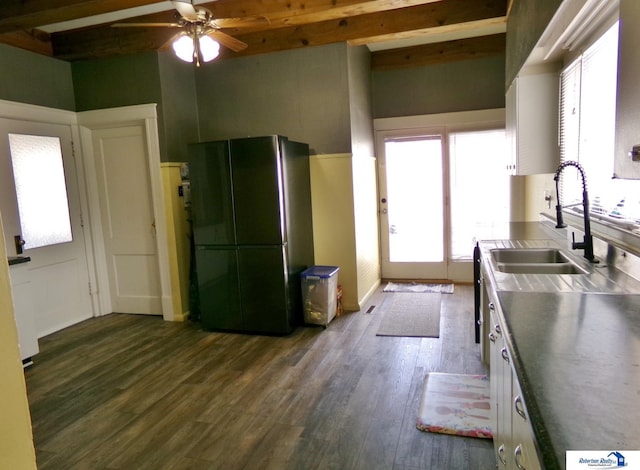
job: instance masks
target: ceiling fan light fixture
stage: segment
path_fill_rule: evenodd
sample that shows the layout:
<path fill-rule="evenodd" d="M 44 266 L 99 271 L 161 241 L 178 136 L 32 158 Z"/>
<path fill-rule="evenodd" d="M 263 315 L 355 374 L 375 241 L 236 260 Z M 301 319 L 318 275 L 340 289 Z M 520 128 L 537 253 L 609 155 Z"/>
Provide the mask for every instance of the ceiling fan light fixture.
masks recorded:
<path fill-rule="evenodd" d="M 177 57 L 186 62 L 192 63 L 195 59 L 198 66 L 202 62 L 209 62 L 218 57 L 220 49 L 220 44 L 208 35 L 204 34 L 181 34 L 172 42 L 172 47 Z"/>
<path fill-rule="evenodd" d="M 202 60 L 205 62 L 209 62 L 215 59 L 219 55 L 220 49 L 220 44 L 208 35 L 204 35 L 199 37 L 199 48 L 201 55 Z"/>
<path fill-rule="evenodd" d="M 194 58 L 194 45 L 193 40 L 188 34 L 182 34 L 173 41 L 172 46 L 173 50 L 177 57 L 186 62 L 193 62 Z"/>

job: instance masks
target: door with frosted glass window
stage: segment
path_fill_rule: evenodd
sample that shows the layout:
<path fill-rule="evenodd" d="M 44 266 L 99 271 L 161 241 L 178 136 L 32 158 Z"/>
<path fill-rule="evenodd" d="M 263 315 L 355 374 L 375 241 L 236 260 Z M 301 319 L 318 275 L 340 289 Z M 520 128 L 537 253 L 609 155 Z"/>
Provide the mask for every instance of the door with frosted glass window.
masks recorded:
<path fill-rule="evenodd" d="M 445 167 L 443 163 L 443 137 L 439 133 L 420 135 L 398 133 L 386 133 L 378 138 L 379 192 L 379 206 L 381 239 L 382 277 L 386 279 L 447 279 L 445 233 L 446 220 L 445 201 Z"/>
<path fill-rule="evenodd" d="M 81 209 L 81 197 L 76 163 L 73 153 L 71 127 L 66 125 L 48 124 L 4 119 L 0 119 L 0 207 L 3 217 L 7 254 L 12 257 L 21 254 L 32 258 L 29 263 L 19 268 L 26 270 L 35 317 L 35 325 L 38 336 L 43 336 L 85 319 L 93 315 L 87 254 Z M 17 236 L 21 243 L 13 242 Z"/>

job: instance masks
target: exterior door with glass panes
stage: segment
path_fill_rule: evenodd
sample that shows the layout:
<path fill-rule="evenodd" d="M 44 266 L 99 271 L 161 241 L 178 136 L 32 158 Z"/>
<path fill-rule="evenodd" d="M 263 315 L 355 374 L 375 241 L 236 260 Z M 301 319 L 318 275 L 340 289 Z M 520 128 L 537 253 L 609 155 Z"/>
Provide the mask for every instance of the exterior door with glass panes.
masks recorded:
<path fill-rule="evenodd" d="M 19 269 L 27 269 L 37 334 L 42 336 L 93 316 L 88 265 L 81 209 L 79 184 L 76 164 L 73 153 L 71 126 L 4 119 L 0 119 L 0 208 L 2 212 L 7 256 L 27 256 L 32 260 Z"/>
<path fill-rule="evenodd" d="M 510 214 L 510 180 L 504 168 L 508 153 L 504 125 L 471 124 L 433 128 L 379 131 L 377 135 L 379 174 L 379 201 L 382 269 L 382 279 L 471 281 L 473 276 L 472 253 L 477 240 L 508 238 Z"/>
<path fill-rule="evenodd" d="M 378 135 L 379 199 L 382 277 L 386 279 L 447 279 L 445 232 L 447 212 L 445 208 L 445 167 L 443 163 L 443 149 L 444 143 L 442 133 L 437 132 L 421 134 L 414 134 L 409 131 L 386 132 Z"/>

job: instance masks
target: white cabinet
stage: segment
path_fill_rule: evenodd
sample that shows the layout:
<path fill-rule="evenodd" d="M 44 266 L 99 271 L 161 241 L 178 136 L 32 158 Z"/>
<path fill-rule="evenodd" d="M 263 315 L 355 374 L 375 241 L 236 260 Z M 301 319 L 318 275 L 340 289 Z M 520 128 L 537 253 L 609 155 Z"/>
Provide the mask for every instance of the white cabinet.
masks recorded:
<path fill-rule="evenodd" d="M 541 469 L 534 442 L 533 432 L 517 378 L 512 368 L 511 355 L 505 341 L 506 330 L 500 320 L 502 315 L 499 311 L 499 305 L 490 291 L 489 296 L 489 305 L 491 328 L 489 335 L 490 353 L 490 383 L 492 424 L 494 447 L 498 469 L 516 470 L 537 470 Z"/>
<path fill-rule="evenodd" d="M 497 304 L 490 300 L 489 307 L 490 312 L 491 330 L 489 334 L 490 350 L 490 387 L 492 418 L 492 425 L 494 448 L 499 469 L 505 469 L 512 468 L 511 457 L 513 450 L 511 423 L 511 409 L 510 405 L 512 380 L 508 354 L 503 335 L 496 310 Z"/>
<path fill-rule="evenodd" d="M 511 414 L 512 420 L 513 463 L 517 469 L 536 470 L 540 470 L 541 466 L 537 456 L 532 429 L 529 420 L 529 416 L 521 392 L 518 381 L 512 373 L 512 396 L 511 394 L 512 412 Z"/>
<path fill-rule="evenodd" d="M 620 29 L 618 67 L 618 81 L 616 119 L 616 135 L 614 173 L 618 178 L 635 179 L 640 179 L 640 146 L 636 149 L 638 153 L 635 162 L 629 154 L 633 148 L 640 145 L 640 88 L 638 84 L 638 74 L 640 74 L 640 53 L 638 47 L 640 43 L 640 2 L 636 0 L 620 0 Z"/>
<path fill-rule="evenodd" d="M 17 328 L 20 353 L 21 358 L 25 366 L 31 364 L 33 357 L 39 352 L 39 348 L 35 323 L 35 315 L 32 286 L 28 278 L 25 265 L 17 265 L 10 268 L 10 273 L 14 306 L 14 312 Z"/>
<path fill-rule="evenodd" d="M 507 165 L 507 171 L 513 175 L 525 175 L 554 173 L 559 165 L 558 126 L 558 115 L 559 75 L 556 71 L 536 74 L 520 75 L 513 82 L 506 94 L 506 126 L 511 158 Z"/>

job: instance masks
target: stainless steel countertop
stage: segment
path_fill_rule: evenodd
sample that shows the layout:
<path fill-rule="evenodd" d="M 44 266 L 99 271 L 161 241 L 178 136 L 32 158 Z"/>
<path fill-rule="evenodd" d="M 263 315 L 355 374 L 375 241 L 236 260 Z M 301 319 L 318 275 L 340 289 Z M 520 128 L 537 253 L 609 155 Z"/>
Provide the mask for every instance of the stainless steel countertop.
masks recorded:
<path fill-rule="evenodd" d="M 582 257 L 582 252 L 571 250 L 567 242 L 555 231 L 549 231 L 548 238 L 497 240 L 481 241 L 480 246 L 485 279 L 497 293 L 506 329 L 505 338 L 513 356 L 512 364 L 528 409 L 542 463 L 545 469 L 565 469 L 565 450 L 640 450 L 640 434 L 637 429 L 640 418 L 640 408 L 637 404 L 640 397 L 640 282 L 604 261 L 594 266 Z M 588 274 L 510 274 L 497 271 L 490 250 L 494 248 L 545 248 L 559 248 L 575 263 L 586 270 Z"/>

